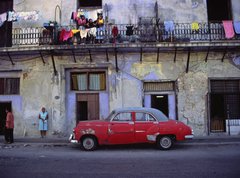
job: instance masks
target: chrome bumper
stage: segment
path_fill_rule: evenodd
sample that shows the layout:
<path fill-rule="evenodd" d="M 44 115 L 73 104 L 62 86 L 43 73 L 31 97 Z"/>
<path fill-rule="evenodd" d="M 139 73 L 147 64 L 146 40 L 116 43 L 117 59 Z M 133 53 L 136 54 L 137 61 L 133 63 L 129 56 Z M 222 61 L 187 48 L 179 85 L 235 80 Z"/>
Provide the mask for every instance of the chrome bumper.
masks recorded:
<path fill-rule="evenodd" d="M 74 134 L 71 134 L 69 138 L 70 143 L 74 143 L 74 144 L 78 143 L 78 140 L 76 140 Z"/>
<path fill-rule="evenodd" d="M 195 136 L 192 135 L 185 135 L 185 139 L 191 139 Z"/>

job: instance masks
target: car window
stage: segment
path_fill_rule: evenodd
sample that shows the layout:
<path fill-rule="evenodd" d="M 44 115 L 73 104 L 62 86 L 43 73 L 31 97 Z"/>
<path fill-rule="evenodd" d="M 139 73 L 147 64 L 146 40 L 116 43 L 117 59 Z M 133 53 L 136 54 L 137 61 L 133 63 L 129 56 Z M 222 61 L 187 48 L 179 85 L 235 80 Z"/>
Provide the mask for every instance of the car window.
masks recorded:
<path fill-rule="evenodd" d="M 127 121 L 132 121 L 132 114 L 129 112 L 121 112 L 123 113 L 118 113 L 113 119 L 112 121 L 121 121 L 119 122 L 124 121 L 122 122 Z"/>
<path fill-rule="evenodd" d="M 140 112 L 136 112 L 136 121 L 155 121 L 154 117 L 151 115 L 147 113 Z"/>

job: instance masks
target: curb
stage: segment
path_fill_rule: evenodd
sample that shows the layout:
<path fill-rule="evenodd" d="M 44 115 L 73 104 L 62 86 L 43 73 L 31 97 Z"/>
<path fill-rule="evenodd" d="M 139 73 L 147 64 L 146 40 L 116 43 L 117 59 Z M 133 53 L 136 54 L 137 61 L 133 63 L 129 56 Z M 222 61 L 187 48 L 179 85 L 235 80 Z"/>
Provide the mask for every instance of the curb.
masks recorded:
<path fill-rule="evenodd" d="M 79 144 L 65 143 L 15 143 L 11 144 L 0 144 L 0 149 L 4 149 L 19 148 L 25 147 L 26 148 L 34 148 L 39 147 L 44 148 L 48 148 L 53 147 L 51 148 L 58 147 L 68 147 L 68 146 L 72 147 L 77 145 Z M 240 141 L 238 140 L 236 141 L 232 141 L 220 142 L 222 141 L 216 142 L 218 141 L 212 142 L 195 142 L 197 141 L 191 142 L 192 141 L 184 142 L 176 142 L 175 145 L 178 146 L 216 146 L 233 145 L 240 145 Z"/>

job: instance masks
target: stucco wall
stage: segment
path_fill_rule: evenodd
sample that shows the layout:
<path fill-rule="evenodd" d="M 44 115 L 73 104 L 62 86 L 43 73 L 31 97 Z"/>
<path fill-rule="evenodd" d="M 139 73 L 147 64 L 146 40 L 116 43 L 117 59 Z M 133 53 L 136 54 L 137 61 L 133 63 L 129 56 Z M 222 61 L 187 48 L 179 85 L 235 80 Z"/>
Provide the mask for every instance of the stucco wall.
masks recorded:
<path fill-rule="evenodd" d="M 163 0 L 157 0 L 158 6 L 158 12 L 160 21 L 169 20 L 173 20 L 176 22 L 188 22 L 197 21 L 201 22 L 203 21 L 207 21 L 207 15 L 206 4 L 205 0 L 167 0 L 169 1 Z M 108 4 L 109 8 L 109 19 L 115 19 L 116 24 L 117 23 L 127 24 L 131 23 L 136 24 L 139 17 L 155 17 L 155 13 L 154 9 L 156 1 L 142 0 L 133 0 L 103 0 L 103 4 Z"/>
<path fill-rule="evenodd" d="M 23 20 L 13 23 L 15 27 L 36 27 L 43 26 L 43 23 L 56 20 L 59 24 L 64 25 L 70 25 L 71 13 L 77 9 L 77 0 L 50 0 L 52 1 L 44 0 L 14 0 L 14 10 L 18 12 L 39 11 L 39 20 L 35 21 L 27 21 Z M 166 2 L 165 0 L 157 0 L 158 4 L 158 11 L 159 17 L 161 21 L 168 20 L 173 20 L 177 22 L 207 21 L 207 15 L 206 4 L 205 0 L 171 0 Z M 104 16 L 106 13 L 103 6 L 107 3 L 109 11 L 109 20 L 113 19 L 116 23 L 121 24 L 138 23 L 139 17 L 155 17 L 154 7 L 156 1 L 142 0 L 102 0 Z M 57 4 L 61 10 L 61 18 L 60 20 L 59 11 L 58 7 L 56 10 Z"/>
<path fill-rule="evenodd" d="M 0 96 L 0 101 L 12 101 L 14 115 L 16 124 L 15 135 L 39 136 L 37 116 L 42 106 L 46 107 L 49 114 L 49 135 L 68 135 L 72 130 L 76 123 L 76 97 L 75 93 L 69 90 L 70 86 L 70 75 L 69 70 L 73 69 L 96 68 L 107 68 L 108 87 L 107 91 L 100 94 L 100 99 L 101 105 L 100 117 L 104 117 L 113 109 L 128 106 L 143 106 L 143 80 L 153 80 L 157 81 L 166 80 L 177 81 L 177 107 L 178 119 L 192 126 L 196 135 L 202 135 L 207 134 L 207 113 L 208 111 L 207 104 L 208 82 L 209 78 L 236 78 L 240 76 L 240 70 L 231 63 L 232 56 L 228 54 L 223 62 L 221 62 L 222 54 L 210 53 L 209 60 L 205 62 L 205 53 L 192 53 L 190 57 L 189 72 L 186 74 L 187 53 L 178 53 L 176 62 L 173 61 L 173 54 L 161 53 L 158 64 L 156 61 L 156 54 L 152 53 L 144 53 L 141 64 L 140 61 L 140 54 L 118 53 L 119 72 L 116 74 L 115 63 L 115 58 L 113 53 L 109 53 L 110 62 L 107 62 L 105 54 L 100 54 L 96 55 L 92 55 L 93 60 L 91 64 L 88 56 L 76 56 L 77 63 L 75 63 L 72 56 L 64 57 L 54 57 L 58 73 L 55 77 L 53 70 L 53 65 L 50 56 L 44 56 L 45 65 L 40 58 L 17 63 L 13 66 L 7 61 L 2 61 L 0 65 L 4 65 L 4 70 L 11 69 L 20 69 L 23 71 L 17 72 L 0 72 L 0 76 L 4 77 L 8 76 L 17 75 L 21 78 L 20 95 L 16 96 Z"/>
<path fill-rule="evenodd" d="M 234 0 L 230 1 L 232 2 L 232 10 L 233 20 L 238 21 L 240 20 L 240 4 L 239 0 Z"/>
<path fill-rule="evenodd" d="M 108 13 L 108 19 L 112 20 L 116 23 L 121 24 L 127 24 L 131 23 L 134 24 L 138 23 L 139 17 L 156 17 L 154 8 L 157 1 L 158 5 L 158 14 L 161 22 L 168 20 L 172 20 L 176 22 L 191 22 L 195 21 L 202 22 L 207 22 L 207 11 L 206 0 L 158 0 L 154 1 L 144 0 L 102 0 L 103 8 L 103 12 L 106 17 L 107 14 L 104 7 L 107 3 L 109 12 Z M 71 13 L 77 9 L 77 0 L 50 0 L 52 1 L 44 0 L 14 0 L 14 10 L 18 12 L 31 11 L 39 11 L 39 21 L 24 21 L 14 22 L 14 27 L 22 26 L 27 27 L 31 27 L 42 26 L 44 22 L 47 22 L 56 20 L 59 24 L 64 25 L 69 25 L 70 23 Z M 233 20 L 240 20 L 240 5 L 238 0 L 232 0 Z M 55 10 L 58 4 L 61 10 L 61 20 L 59 17 L 59 9 L 56 10 L 56 18 L 55 15 Z"/>
<path fill-rule="evenodd" d="M 66 25 L 70 25 L 71 13 L 77 9 L 77 1 L 73 0 L 23 0 L 14 0 L 14 10 L 17 12 L 21 12 L 38 11 L 39 13 L 39 20 L 35 21 L 30 21 L 22 20 L 18 22 L 14 22 L 14 27 L 22 26 L 25 27 L 39 27 L 43 26 L 43 23 L 46 23 L 50 21 L 55 21 L 55 20 L 59 23 L 57 24 Z M 59 8 L 55 8 L 59 5 L 61 12 L 61 20 L 60 17 Z M 55 14 L 55 10 L 56 12 L 56 17 Z"/>

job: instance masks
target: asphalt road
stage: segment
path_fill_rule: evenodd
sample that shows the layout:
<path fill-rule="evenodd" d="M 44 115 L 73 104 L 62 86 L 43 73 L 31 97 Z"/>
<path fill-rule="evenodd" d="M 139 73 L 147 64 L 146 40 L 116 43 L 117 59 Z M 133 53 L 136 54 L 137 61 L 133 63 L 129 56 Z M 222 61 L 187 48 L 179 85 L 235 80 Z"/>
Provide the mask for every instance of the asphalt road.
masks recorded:
<path fill-rule="evenodd" d="M 212 178 L 217 177 L 236 178 L 240 177 L 240 144 L 234 144 L 232 145 L 195 146 L 187 145 L 176 145 L 173 150 L 165 151 L 161 151 L 149 146 L 125 146 L 103 147 L 93 152 L 80 151 L 78 147 L 72 145 L 66 146 L 45 146 L 41 147 L 37 146 L 15 147 L 13 148 L 7 147 L 0 149 L 0 177 L 3 178 L 35 178 L 39 177 L 49 178 L 53 177 L 62 178 L 60 177 L 67 178 L 76 177 L 93 178 L 97 177 L 104 178 L 147 178 L 156 177 L 160 178 L 175 177 L 179 178 L 196 177 Z"/>

